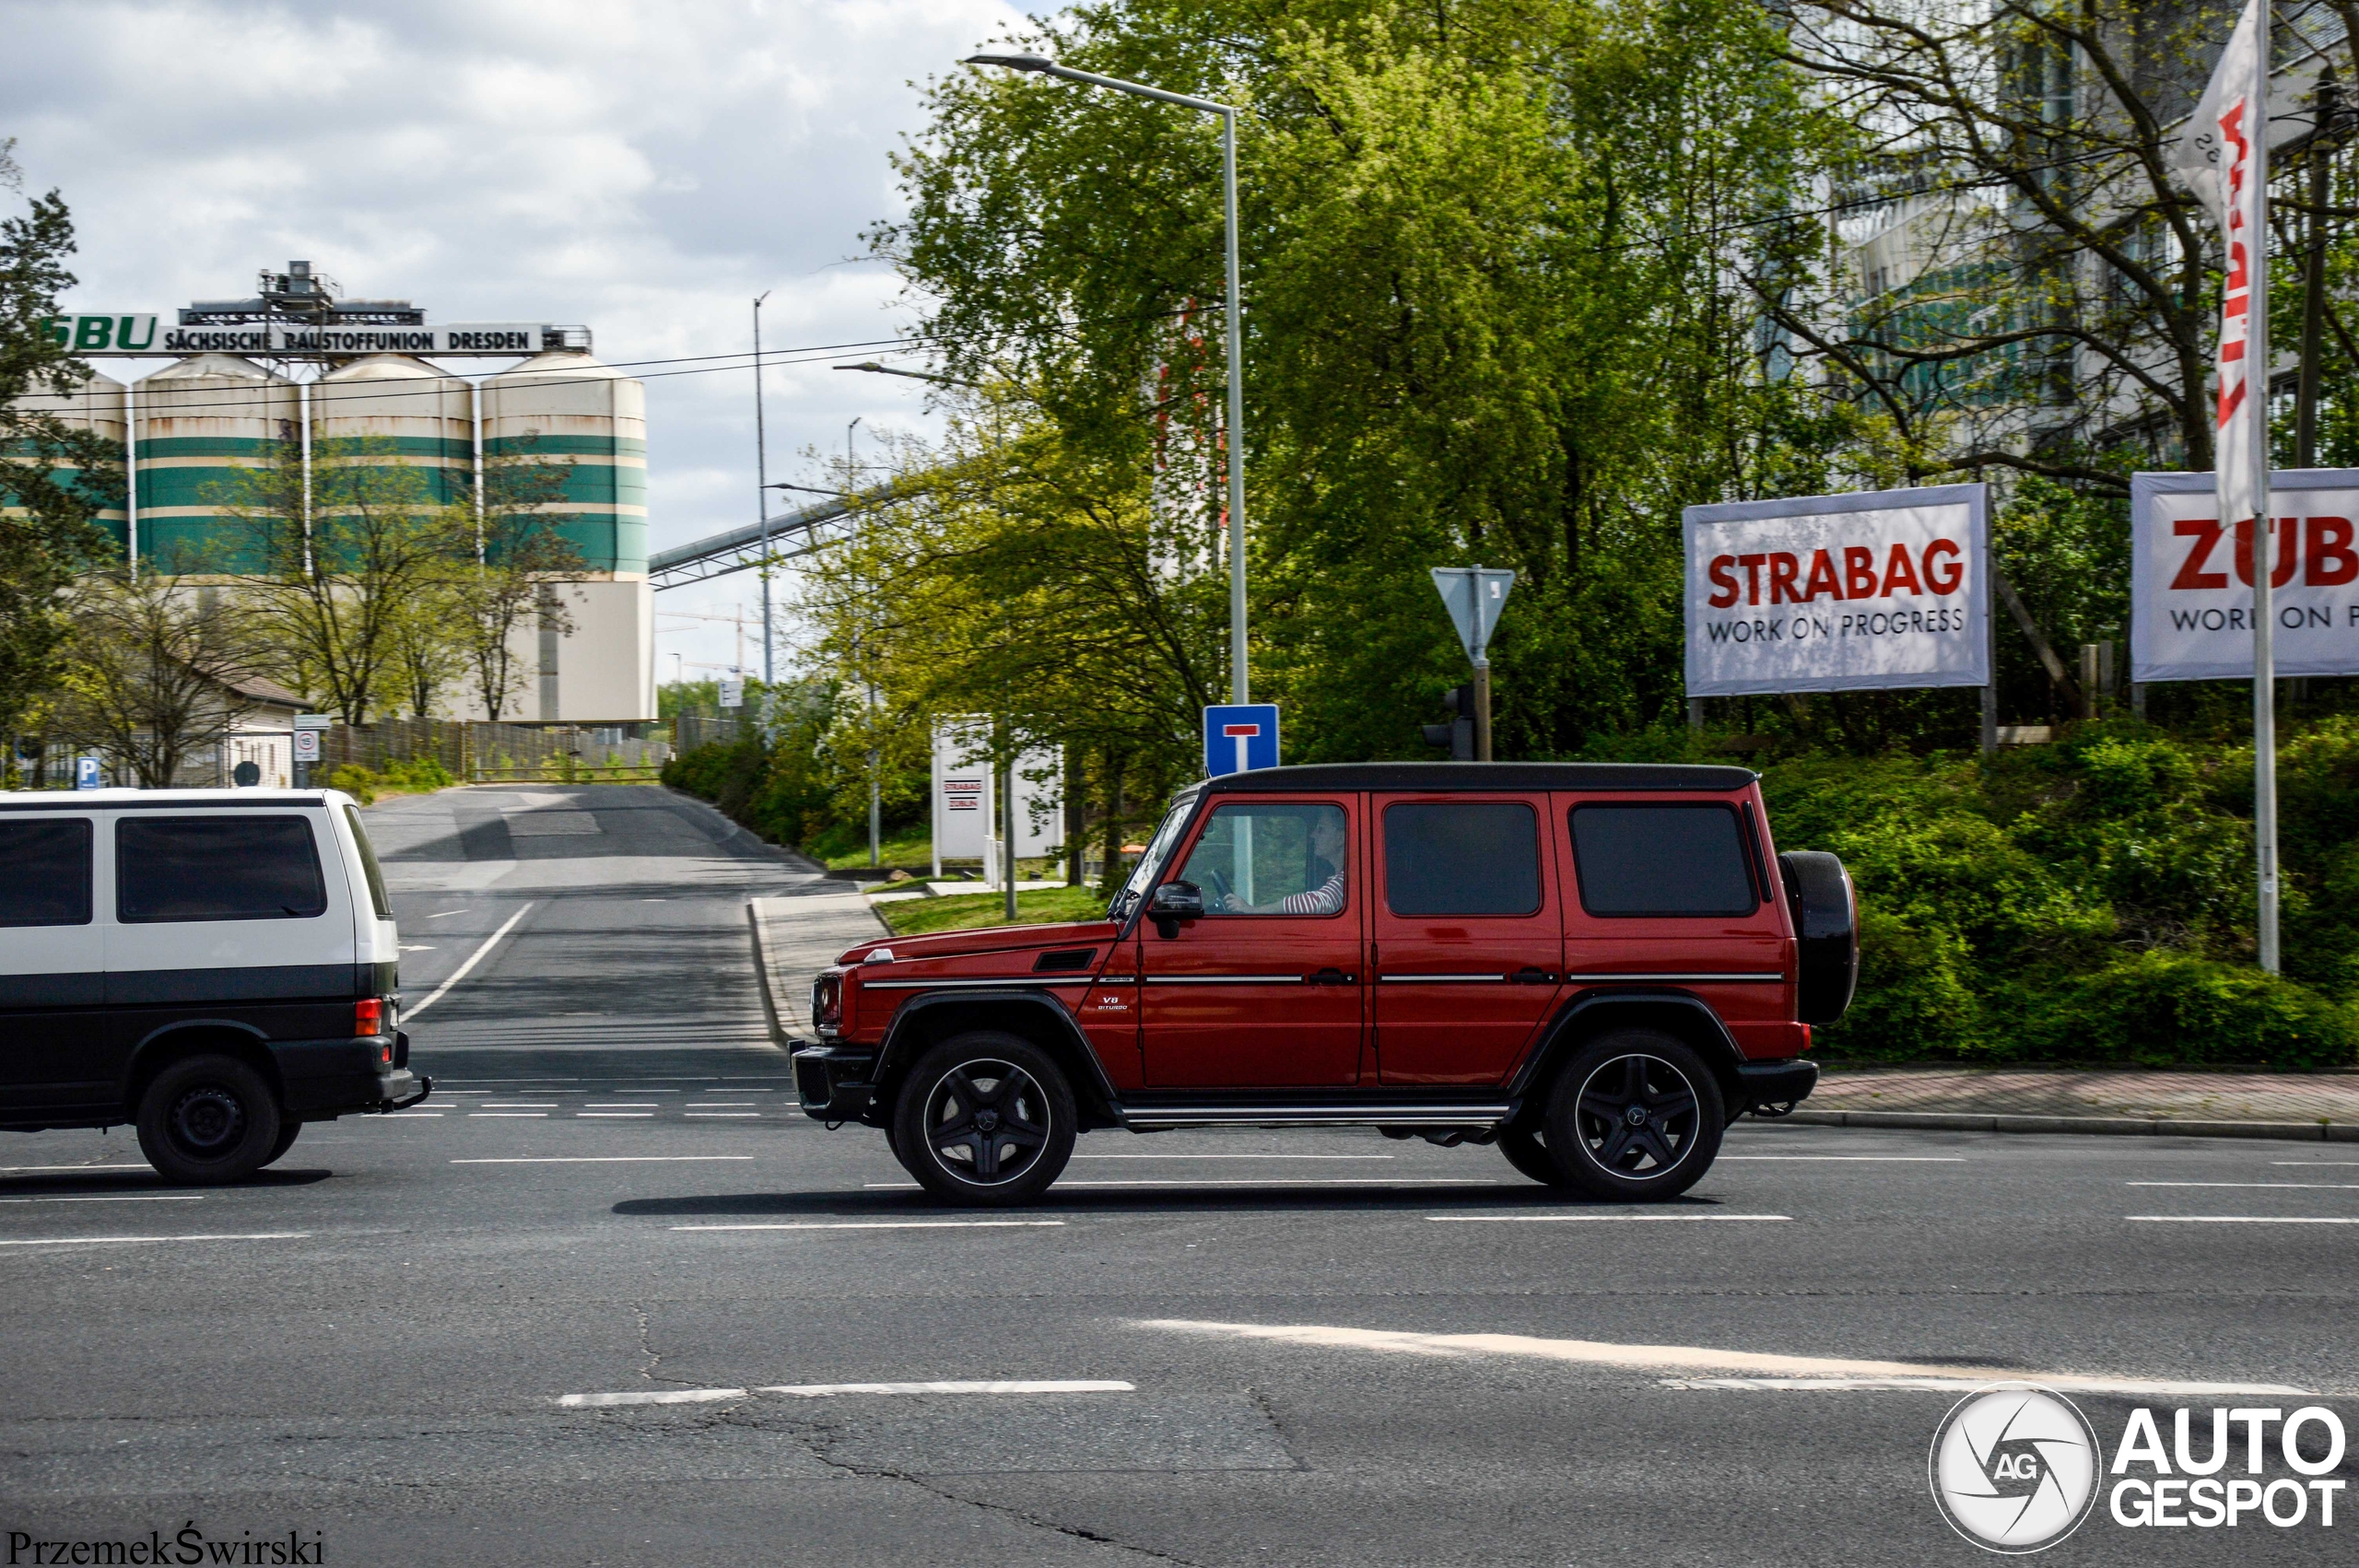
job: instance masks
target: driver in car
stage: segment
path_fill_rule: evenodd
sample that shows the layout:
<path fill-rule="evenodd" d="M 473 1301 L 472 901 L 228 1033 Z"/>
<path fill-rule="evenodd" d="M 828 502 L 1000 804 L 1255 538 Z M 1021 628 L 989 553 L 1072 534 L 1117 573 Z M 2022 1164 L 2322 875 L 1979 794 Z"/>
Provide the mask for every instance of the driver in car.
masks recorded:
<path fill-rule="evenodd" d="M 1342 911 L 1345 899 L 1344 853 L 1345 829 L 1343 812 L 1330 808 L 1318 811 L 1311 824 L 1305 879 L 1307 889 L 1268 904 L 1248 905 L 1231 893 L 1223 894 L 1218 904 L 1224 912 L 1332 915 Z"/>

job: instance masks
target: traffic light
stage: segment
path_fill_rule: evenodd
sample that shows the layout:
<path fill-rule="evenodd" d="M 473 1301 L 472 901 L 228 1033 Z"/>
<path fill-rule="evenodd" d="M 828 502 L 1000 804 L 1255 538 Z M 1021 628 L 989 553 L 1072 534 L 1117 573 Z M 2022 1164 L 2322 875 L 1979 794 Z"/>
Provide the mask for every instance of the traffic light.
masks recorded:
<path fill-rule="evenodd" d="M 1443 699 L 1454 717 L 1446 722 L 1421 726 L 1424 740 L 1429 745 L 1449 747 L 1452 760 L 1470 761 L 1475 757 L 1475 691 L 1471 684 L 1450 688 Z"/>

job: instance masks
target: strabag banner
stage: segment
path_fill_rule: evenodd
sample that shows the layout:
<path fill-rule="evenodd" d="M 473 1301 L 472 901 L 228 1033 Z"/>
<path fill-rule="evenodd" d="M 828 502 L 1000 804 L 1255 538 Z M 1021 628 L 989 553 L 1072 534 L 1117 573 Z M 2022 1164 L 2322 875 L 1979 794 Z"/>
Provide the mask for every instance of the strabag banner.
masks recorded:
<path fill-rule="evenodd" d="M 1989 612 L 1986 486 L 1970 485 L 1696 507 L 1684 510 L 1686 688 L 1690 697 L 1839 690 L 1986 685 L 1989 681 Z"/>
<path fill-rule="evenodd" d="M 2131 495 L 2131 680 L 2142 682 L 2250 679 L 2253 668 L 2251 522 L 2224 522 L 2211 474 L 2135 474 Z M 2274 663 L 2279 677 L 2359 674 L 2359 470 L 2275 471 L 2271 477 Z"/>

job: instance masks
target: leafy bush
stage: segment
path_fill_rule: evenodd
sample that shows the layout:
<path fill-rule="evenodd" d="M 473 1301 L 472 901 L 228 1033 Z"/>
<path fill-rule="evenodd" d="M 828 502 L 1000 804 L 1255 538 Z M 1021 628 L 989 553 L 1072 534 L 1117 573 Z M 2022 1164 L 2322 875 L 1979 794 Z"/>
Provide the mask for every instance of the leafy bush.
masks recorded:
<path fill-rule="evenodd" d="M 385 767 L 381 776 L 384 783 L 399 788 L 422 790 L 440 790 L 454 786 L 457 780 L 435 756 L 426 756 L 394 762 Z"/>
<path fill-rule="evenodd" d="M 361 804 L 371 803 L 375 798 L 375 787 L 379 780 L 378 776 L 365 766 L 348 764 L 336 767 L 329 778 L 329 786 L 351 795 Z"/>

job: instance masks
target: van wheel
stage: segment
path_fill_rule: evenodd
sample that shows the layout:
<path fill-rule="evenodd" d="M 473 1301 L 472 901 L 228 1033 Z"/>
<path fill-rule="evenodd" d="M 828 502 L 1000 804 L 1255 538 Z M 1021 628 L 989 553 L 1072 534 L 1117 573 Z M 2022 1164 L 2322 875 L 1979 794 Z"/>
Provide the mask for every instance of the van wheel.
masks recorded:
<path fill-rule="evenodd" d="M 284 1122 L 268 1153 L 262 1163 L 263 1167 L 273 1165 L 290 1150 L 296 1141 L 301 1128 L 301 1123 L 289 1120 Z"/>
<path fill-rule="evenodd" d="M 1502 1130 L 1496 1140 L 1497 1146 L 1511 1164 L 1521 1174 L 1533 1180 L 1549 1186 L 1562 1188 L 1573 1185 L 1554 1160 L 1538 1128 L 1526 1127 Z"/>
<path fill-rule="evenodd" d="M 1726 1119 L 1718 1082 L 1699 1057 L 1685 1044 L 1660 1031 L 1636 1028 L 1613 1031 L 1590 1043 L 1563 1069 L 1552 1092 L 1544 1122 L 1546 1142 L 1571 1184 L 1599 1198 L 1625 1200 L 1664 1199 L 1684 1192 L 1703 1176 L 1716 1156 Z"/>
<path fill-rule="evenodd" d="M 1062 1173 L 1073 1152 L 1077 1122 L 1074 1099 L 1064 1075 L 1045 1053 L 1020 1036 L 997 1031 L 978 1031 L 958 1036 L 927 1052 L 906 1076 L 897 1105 L 893 1141 L 896 1153 L 927 1190 L 951 1202 L 975 1206 L 1012 1206 L 1034 1200 Z"/>
<path fill-rule="evenodd" d="M 256 1171 L 278 1152 L 283 1121 L 275 1097 L 262 1076 L 247 1064 L 228 1056 L 205 1055 L 183 1059 L 166 1067 L 142 1095 L 135 1124 L 142 1153 L 162 1176 L 179 1184 L 204 1185 L 234 1182 Z"/>

